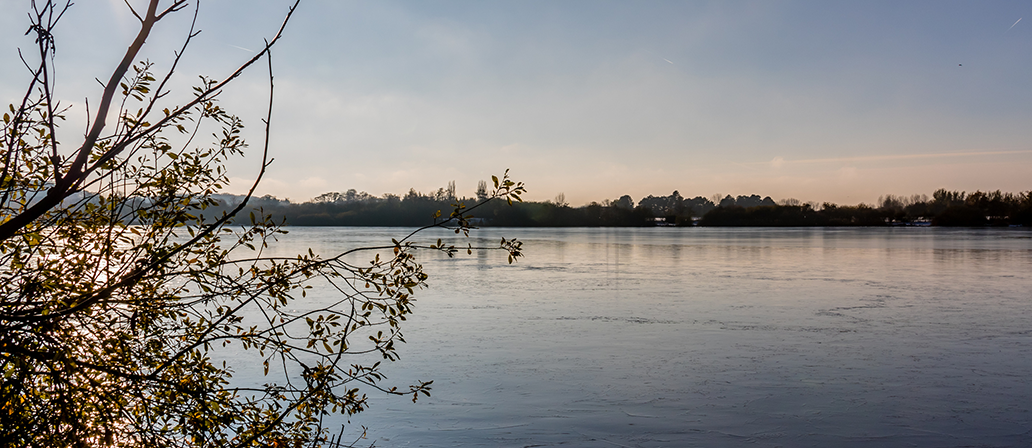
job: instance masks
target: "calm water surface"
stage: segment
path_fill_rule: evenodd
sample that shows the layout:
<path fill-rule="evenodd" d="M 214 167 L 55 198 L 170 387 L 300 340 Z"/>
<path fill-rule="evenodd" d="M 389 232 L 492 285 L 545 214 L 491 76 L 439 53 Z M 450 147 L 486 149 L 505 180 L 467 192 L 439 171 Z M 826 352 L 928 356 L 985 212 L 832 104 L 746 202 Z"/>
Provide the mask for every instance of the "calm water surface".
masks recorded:
<path fill-rule="evenodd" d="M 414 404 L 408 399 L 373 396 L 372 409 L 352 419 L 352 429 L 364 424 L 376 446 L 436 447 L 555 446 L 618 447 L 825 446 L 1032 446 L 1032 237 L 1032 232 L 1007 229 L 651 229 L 487 229 L 476 232 L 473 244 L 496 245 L 500 236 L 524 239 L 527 257 L 514 265 L 505 264 L 504 253 L 484 252 L 452 259 L 429 253 L 420 256 L 431 276 L 431 288 L 417 295 L 416 315 L 407 322 L 400 360 L 385 371 L 401 386 L 417 379 L 435 379 L 433 397 Z M 362 228 L 293 228 L 279 247 L 298 253 L 310 247 L 326 255 L 363 244 L 388 242 L 406 229 Z M 448 234 L 430 233 L 427 240 Z"/>

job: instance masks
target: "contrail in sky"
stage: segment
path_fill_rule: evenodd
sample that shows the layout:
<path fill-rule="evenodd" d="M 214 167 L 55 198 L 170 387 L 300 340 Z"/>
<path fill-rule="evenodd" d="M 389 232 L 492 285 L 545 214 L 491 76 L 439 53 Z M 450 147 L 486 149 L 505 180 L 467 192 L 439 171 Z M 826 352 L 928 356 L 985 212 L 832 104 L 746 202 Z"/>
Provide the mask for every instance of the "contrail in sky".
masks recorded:
<path fill-rule="evenodd" d="M 664 58 L 653 52 L 649 50 L 645 49 L 644 51 L 665 61 L 671 64 L 675 64 L 671 60 Z"/>
<path fill-rule="evenodd" d="M 1022 19 L 1023 18 L 1019 18 L 1007 31 L 1011 31 L 1009 30 L 1013 28 L 1013 27 L 1017 25 L 1017 23 L 1021 21 Z"/>
<path fill-rule="evenodd" d="M 246 48 L 230 44 L 226 44 L 228 45 L 235 48 L 246 51 L 252 53 L 255 51 Z"/>

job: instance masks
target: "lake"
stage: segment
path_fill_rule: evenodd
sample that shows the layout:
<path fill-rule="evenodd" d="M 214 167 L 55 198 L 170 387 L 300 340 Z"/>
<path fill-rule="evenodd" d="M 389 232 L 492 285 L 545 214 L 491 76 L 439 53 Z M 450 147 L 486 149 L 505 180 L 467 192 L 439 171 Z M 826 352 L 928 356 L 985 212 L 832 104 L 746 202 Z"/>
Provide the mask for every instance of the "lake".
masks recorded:
<path fill-rule="evenodd" d="M 1032 232 L 1020 229 L 872 228 L 757 229 L 753 228 L 539 229 L 481 229 L 472 234 L 473 245 L 492 246 L 503 236 L 525 240 L 525 258 L 509 266 L 502 252 L 477 252 L 452 259 L 431 252 L 420 254 L 432 287 L 417 294 L 415 314 L 403 328 L 408 343 L 400 347 L 401 360 L 385 368 L 391 382 L 403 386 L 417 379 L 434 380 L 433 396 L 413 404 L 410 399 L 372 395 L 372 409 L 351 419 L 350 432 L 369 427 L 369 444 L 412 447 L 579 446 L 619 447 L 742 446 L 886 447 L 1032 446 Z M 408 230 L 381 228 L 291 228 L 277 250 L 331 254 L 363 244 L 388 242 Z M 426 241 L 455 234 L 429 231 Z"/>

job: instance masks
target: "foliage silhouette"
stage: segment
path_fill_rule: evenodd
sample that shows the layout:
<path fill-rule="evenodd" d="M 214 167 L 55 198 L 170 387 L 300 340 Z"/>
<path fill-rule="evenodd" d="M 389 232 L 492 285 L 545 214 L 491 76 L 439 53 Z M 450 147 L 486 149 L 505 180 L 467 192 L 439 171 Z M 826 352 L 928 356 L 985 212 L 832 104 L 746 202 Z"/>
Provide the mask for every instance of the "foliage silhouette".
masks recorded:
<path fill-rule="evenodd" d="M 385 384 L 381 361 L 396 361 L 402 323 L 413 310 L 414 296 L 428 277 L 413 255 L 419 249 L 455 255 L 459 249 L 442 241 L 419 243 L 419 231 L 438 226 L 469 235 L 469 212 L 494 200 L 519 201 L 525 187 L 503 175 L 480 203 L 470 207 L 454 202 L 450 214 L 423 215 L 425 225 L 388 243 L 324 257 L 311 251 L 291 257 L 269 257 L 270 246 L 285 230 L 267 214 L 250 212 L 252 194 L 268 165 L 273 93 L 272 51 L 299 3 L 287 8 L 283 24 L 258 53 L 219 81 L 207 77 L 178 106 L 167 87 L 195 35 L 199 2 L 193 2 L 193 21 L 170 67 L 160 74 L 151 62 L 136 62 L 152 30 L 169 14 L 183 13 L 189 2 L 149 0 L 146 11 L 130 10 L 139 22 L 139 32 L 106 83 L 85 137 L 69 152 L 57 132 L 65 111 L 54 96 L 54 30 L 72 3 L 32 2 L 30 16 L 38 60 L 25 61 L 30 77 L 24 98 L 3 115 L 2 171 L 0 197 L 0 441 L 3 446 L 310 446 L 343 444 L 325 425 L 330 414 L 352 415 L 367 408 L 366 390 L 417 397 L 430 391 L 430 381 L 399 389 Z M 215 211 L 228 177 L 223 162 L 246 152 L 242 121 L 218 104 L 218 95 L 236 76 L 265 59 L 268 67 L 269 102 L 264 124 L 261 168 L 248 194 L 230 208 Z M 265 374 L 265 384 L 234 384 L 232 372 L 249 367 L 226 363 L 229 354 L 247 353 Z M 497 249 L 507 252 L 510 263 L 522 254 L 520 241 L 503 239 Z M 315 284 L 339 292 L 335 298 L 318 301 L 306 299 Z M 194 140 L 209 133 L 216 138 L 210 147 L 195 147 Z M 373 261 L 357 264 L 352 257 L 363 252 Z"/>

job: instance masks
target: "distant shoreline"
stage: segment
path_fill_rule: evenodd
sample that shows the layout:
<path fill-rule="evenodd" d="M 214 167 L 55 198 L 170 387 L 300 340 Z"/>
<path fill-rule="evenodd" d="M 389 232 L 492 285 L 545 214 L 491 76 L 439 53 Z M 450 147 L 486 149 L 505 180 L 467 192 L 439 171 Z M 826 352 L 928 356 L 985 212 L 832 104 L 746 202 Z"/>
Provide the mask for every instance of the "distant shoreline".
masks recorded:
<path fill-rule="evenodd" d="M 270 216 L 275 222 L 295 226 L 372 227 L 417 227 L 434 223 L 432 216 L 449 216 L 458 203 L 465 204 L 467 210 L 474 205 L 479 206 L 466 218 L 475 226 L 496 227 L 784 227 L 1032 227 L 1032 191 L 1015 194 L 998 191 L 968 193 L 940 189 L 930 198 L 924 195 L 902 197 L 889 195 L 880 198 L 878 205 L 842 206 L 830 203 L 819 204 L 788 200 L 777 203 L 769 197 L 751 196 L 725 197 L 716 202 L 701 197 L 683 198 L 676 191 L 668 196 L 649 196 L 636 203 L 628 196 L 573 208 L 560 200 L 539 202 L 515 202 L 511 206 L 503 201 L 483 202 L 485 198 L 456 198 L 453 192 L 442 190 L 428 196 L 411 190 L 405 197 L 388 194 L 381 198 L 362 193 L 328 194 L 305 203 L 294 203 L 269 196 L 250 198 L 248 205 L 252 211 Z M 205 217 L 218 217 L 244 198 L 225 196 L 216 198 L 219 204 L 202 211 Z"/>

